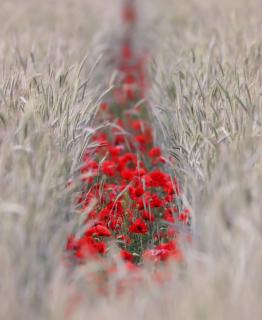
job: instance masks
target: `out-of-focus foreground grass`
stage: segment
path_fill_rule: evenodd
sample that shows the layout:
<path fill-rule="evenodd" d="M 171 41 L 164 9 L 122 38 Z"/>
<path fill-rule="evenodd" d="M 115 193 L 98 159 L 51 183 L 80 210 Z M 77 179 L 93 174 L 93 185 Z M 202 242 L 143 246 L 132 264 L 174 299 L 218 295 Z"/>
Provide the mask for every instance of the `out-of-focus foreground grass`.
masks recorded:
<path fill-rule="evenodd" d="M 63 319 L 68 303 L 79 289 L 83 295 L 69 319 L 201 319 L 261 319 L 262 278 L 260 274 L 262 262 L 261 244 L 262 236 L 262 150 L 261 137 L 262 115 L 262 75 L 261 0 L 239 1 L 214 0 L 194 1 L 155 0 L 145 3 L 145 30 L 152 46 L 151 78 L 152 86 L 149 97 L 160 133 L 155 140 L 177 159 L 176 169 L 183 186 L 186 204 L 191 208 L 193 217 L 192 229 L 193 243 L 186 251 L 186 267 L 182 270 L 172 265 L 173 279 L 161 286 L 153 284 L 150 280 L 116 297 L 114 288 L 109 296 L 103 298 L 85 284 L 85 266 L 70 275 L 70 282 L 64 269 L 61 256 L 67 235 L 76 222 L 72 200 L 72 191 L 66 189 L 67 180 L 77 171 L 82 150 L 88 144 L 89 126 L 95 111 L 99 95 L 103 94 L 104 84 L 99 81 L 108 75 L 106 53 L 113 35 L 96 37 L 104 25 L 104 12 L 109 5 L 107 1 L 63 0 L 52 1 L 16 0 L 0 0 L 0 179 L 0 319 Z M 101 65 L 94 68 L 99 60 Z"/>

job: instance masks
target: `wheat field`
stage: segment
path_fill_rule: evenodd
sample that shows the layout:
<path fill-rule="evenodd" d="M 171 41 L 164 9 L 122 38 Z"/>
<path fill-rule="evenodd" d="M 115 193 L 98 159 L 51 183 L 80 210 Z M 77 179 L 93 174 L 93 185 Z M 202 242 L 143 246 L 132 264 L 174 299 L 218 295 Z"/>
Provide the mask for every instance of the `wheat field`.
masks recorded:
<path fill-rule="evenodd" d="M 73 190 L 66 188 L 67 182 L 79 168 L 79 158 L 89 142 L 88 137 L 94 130 L 91 126 L 99 102 L 110 85 L 111 70 L 108 49 L 113 48 L 122 29 L 116 17 L 120 1 L 63 0 L 0 0 L 0 247 L 0 319 L 151 319 L 262 319 L 262 278 L 261 274 L 262 258 L 262 142 L 262 38 L 261 34 L 262 0 L 221 0 L 185 1 L 165 0 L 141 1 L 141 9 L 139 41 L 146 44 L 150 51 L 149 71 L 151 82 L 148 98 L 154 115 L 155 139 L 176 161 L 175 168 L 184 191 L 184 201 L 192 213 L 192 243 L 185 248 L 186 266 L 183 270 L 172 264 L 166 266 L 172 274 L 171 280 L 160 286 L 150 280 L 149 271 L 144 269 L 145 281 L 120 295 L 116 293 L 113 278 L 109 295 L 102 296 L 84 281 L 86 269 L 96 266 L 83 266 L 68 274 L 62 262 L 62 256 L 68 234 L 77 223 L 74 211 Z M 66 311 L 79 290 L 82 296 L 75 304 L 73 313 Z"/>

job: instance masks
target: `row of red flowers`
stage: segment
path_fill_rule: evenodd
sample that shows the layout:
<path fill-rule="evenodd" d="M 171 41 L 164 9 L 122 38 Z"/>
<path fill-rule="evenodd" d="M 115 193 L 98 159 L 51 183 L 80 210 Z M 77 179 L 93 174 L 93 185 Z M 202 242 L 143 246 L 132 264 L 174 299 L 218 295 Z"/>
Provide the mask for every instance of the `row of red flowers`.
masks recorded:
<path fill-rule="evenodd" d="M 84 231 L 80 234 L 69 235 L 67 245 L 67 251 L 71 260 L 77 263 L 83 263 L 88 260 L 100 257 L 106 256 L 110 250 L 110 244 L 117 244 L 120 258 L 131 268 L 141 264 L 145 260 L 160 262 L 172 258 L 179 261 L 183 259 L 181 250 L 178 244 L 179 234 L 181 227 L 190 225 L 190 215 L 188 210 L 184 208 L 181 199 L 181 191 L 173 170 L 173 160 L 165 157 L 160 147 L 154 146 L 152 127 L 150 119 L 150 109 L 144 98 L 148 84 L 145 70 L 146 66 L 146 58 L 135 52 L 133 48 L 131 34 L 137 15 L 132 2 L 128 1 L 123 10 L 123 18 L 126 30 L 119 52 L 117 68 L 119 74 L 114 91 L 101 103 L 96 123 L 107 121 L 108 125 L 101 129 L 97 130 L 92 139 L 94 147 L 86 150 L 82 159 L 81 174 L 81 189 L 76 199 L 76 207 L 84 217 Z"/>

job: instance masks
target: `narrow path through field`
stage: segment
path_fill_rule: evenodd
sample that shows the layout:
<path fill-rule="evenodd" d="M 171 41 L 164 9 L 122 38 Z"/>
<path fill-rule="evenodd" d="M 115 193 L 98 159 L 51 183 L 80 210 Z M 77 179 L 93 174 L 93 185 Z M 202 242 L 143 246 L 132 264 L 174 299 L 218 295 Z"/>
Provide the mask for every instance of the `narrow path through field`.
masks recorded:
<path fill-rule="evenodd" d="M 134 0 L 126 0 L 123 4 L 121 15 L 122 21 L 122 36 L 114 57 L 116 74 L 113 90 L 105 96 L 96 117 L 95 125 L 106 124 L 96 131 L 92 139 L 93 147 L 86 150 L 82 160 L 81 174 L 82 186 L 76 202 L 84 217 L 81 231 L 77 230 L 75 234 L 69 237 L 67 245 L 69 256 L 73 263 L 83 263 L 91 259 L 99 260 L 111 255 L 113 245 L 117 245 L 119 252 L 119 256 L 124 262 L 128 270 L 133 270 L 147 261 L 158 263 L 172 259 L 182 262 L 183 258 L 179 243 L 181 239 L 179 230 L 190 225 L 189 211 L 183 207 L 180 187 L 173 171 L 173 158 L 167 158 L 162 150 L 154 144 L 151 109 L 146 97 L 147 91 L 150 85 L 147 73 L 148 53 L 140 46 L 135 37 L 137 33 L 137 13 L 138 7 Z"/>

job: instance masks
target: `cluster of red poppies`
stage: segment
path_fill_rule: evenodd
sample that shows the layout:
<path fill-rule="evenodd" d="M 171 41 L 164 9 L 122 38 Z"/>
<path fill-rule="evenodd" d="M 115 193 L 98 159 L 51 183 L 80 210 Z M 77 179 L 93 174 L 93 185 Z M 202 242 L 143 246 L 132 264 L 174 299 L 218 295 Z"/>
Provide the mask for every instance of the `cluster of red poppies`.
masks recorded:
<path fill-rule="evenodd" d="M 82 263 L 90 259 L 106 256 L 112 247 L 116 244 L 119 249 L 119 256 L 126 264 L 130 268 L 140 265 L 146 260 L 156 263 L 172 258 L 181 261 L 182 254 L 178 244 L 179 230 L 190 225 L 190 215 L 188 210 L 184 208 L 181 199 L 181 192 L 173 171 L 173 162 L 171 158 L 166 158 L 159 147 L 154 146 L 150 108 L 144 97 L 148 84 L 145 70 L 146 58 L 139 53 L 135 52 L 129 30 L 125 36 L 120 46 L 117 66 L 118 74 L 114 91 L 101 103 L 96 122 L 106 121 L 109 125 L 97 130 L 92 139 L 93 148 L 86 150 L 82 159 L 81 176 L 81 189 L 76 200 L 76 206 L 84 217 L 84 231 L 79 235 L 70 235 L 67 244 L 67 248 L 70 258 L 78 263 Z M 129 0 L 123 11 L 124 24 L 128 25 L 133 24 L 136 18 L 136 11 Z"/>

